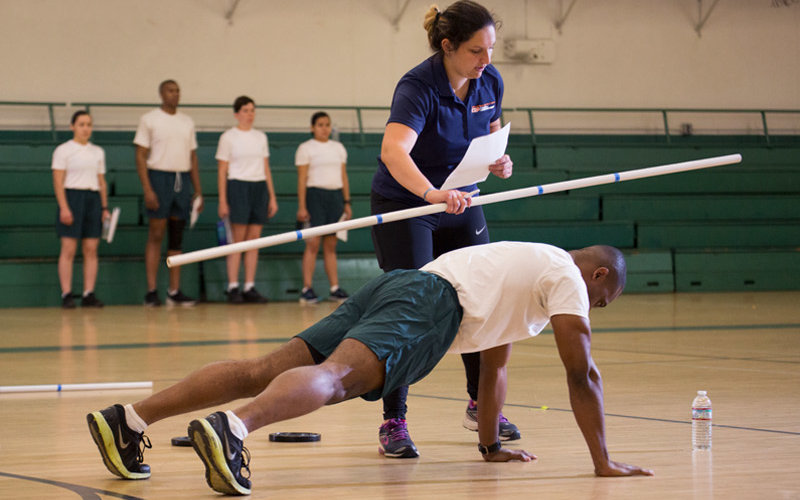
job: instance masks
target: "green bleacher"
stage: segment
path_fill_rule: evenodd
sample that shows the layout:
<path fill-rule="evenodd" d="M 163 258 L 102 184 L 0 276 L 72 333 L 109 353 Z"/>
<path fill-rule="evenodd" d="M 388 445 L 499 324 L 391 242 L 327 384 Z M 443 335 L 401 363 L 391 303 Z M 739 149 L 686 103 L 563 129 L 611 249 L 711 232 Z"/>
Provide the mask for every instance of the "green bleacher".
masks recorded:
<path fill-rule="evenodd" d="M 492 241 L 517 240 L 546 242 L 570 249 L 597 243 L 619 246 L 629 258 L 628 292 L 772 290 L 798 289 L 800 271 L 800 137 L 783 137 L 774 145 L 748 137 L 692 137 L 690 142 L 676 140 L 672 145 L 650 139 L 610 136 L 537 136 L 535 142 L 528 136 L 511 136 L 509 151 L 515 164 L 514 174 L 508 181 L 491 177 L 479 187 L 484 194 L 645 167 L 732 153 L 742 153 L 742 164 L 632 181 L 488 205 L 484 208 Z M 51 155 L 55 146 L 70 136 L 62 130 L 53 135 L 39 131 L 0 131 L 0 274 L 0 307 L 53 306 L 60 305 L 56 263 L 60 245 L 54 230 L 56 204 L 52 192 Z M 143 254 L 147 231 L 140 184 L 135 167 L 132 131 L 96 132 L 92 140 L 106 150 L 110 206 L 123 208 L 119 227 L 113 244 L 101 243 L 98 294 L 107 304 L 138 304 L 145 293 Z M 305 133 L 269 133 L 271 165 L 280 211 L 265 227 L 264 235 L 293 231 L 296 208 L 296 175 L 293 163 L 296 146 L 308 137 Z M 303 242 L 261 249 L 257 286 L 273 300 L 295 300 L 301 283 L 300 264 Z M 219 133 L 198 133 L 200 170 L 206 208 L 195 227 L 184 235 L 187 252 L 216 245 L 217 178 L 214 154 Z M 369 216 L 369 191 L 381 137 L 342 134 L 349 156 L 348 167 L 355 217 Z M 369 229 L 350 231 L 348 242 L 338 244 L 341 286 L 353 290 L 379 273 Z M 211 301 L 224 301 L 225 269 L 223 258 L 185 266 L 181 284 L 187 293 Z M 76 258 L 74 289 L 81 290 L 81 261 Z M 320 261 L 314 279 L 323 289 L 327 281 Z M 166 287 L 166 268 L 159 273 L 160 289 Z"/>

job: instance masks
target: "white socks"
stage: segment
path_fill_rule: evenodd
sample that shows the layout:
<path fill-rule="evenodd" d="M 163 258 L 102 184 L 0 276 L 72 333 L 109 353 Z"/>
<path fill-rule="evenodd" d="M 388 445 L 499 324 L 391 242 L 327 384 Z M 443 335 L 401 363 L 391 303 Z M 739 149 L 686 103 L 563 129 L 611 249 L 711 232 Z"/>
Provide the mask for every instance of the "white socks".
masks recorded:
<path fill-rule="evenodd" d="M 129 428 L 135 432 L 140 434 L 144 432 L 147 427 L 147 425 L 135 411 L 131 404 L 124 405 L 126 422 Z M 231 410 L 225 412 L 228 418 L 228 421 L 231 432 L 239 439 L 244 440 L 249 433 L 246 427 L 240 418 L 234 414 Z"/>
<path fill-rule="evenodd" d="M 225 413 L 227 414 L 229 426 L 232 434 L 241 440 L 243 440 L 248 436 L 248 431 L 246 427 L 240 418 L 234 414 L 231 410 L 227 410 Z"/>
<path fill-rule="evenodd" d="M 231 292 L 230 291 L 236 288 L 238 288 L 239 284 L 238 282 L 231 282 L 228 284 L 227 291 Z"/>
<path fill-rule="evenodd" d="M 253 282 L 245 282 L 243 291 L 246 292 L 253 288 L 254 288 L 255 283 Z"/>
<path fill-rule="evenodd" d="M 146 429 L 147 425 L 134 410 L 132 404 L 124 405 L 126 421 L 127 424 L 130 429 L 140 434 Z"/>
<path fill-rule="evenodd" d="M 330 287 L 330 293 L 332 293 L 336 292 L 339 288 L 339 286 L 337 285 Z"/>

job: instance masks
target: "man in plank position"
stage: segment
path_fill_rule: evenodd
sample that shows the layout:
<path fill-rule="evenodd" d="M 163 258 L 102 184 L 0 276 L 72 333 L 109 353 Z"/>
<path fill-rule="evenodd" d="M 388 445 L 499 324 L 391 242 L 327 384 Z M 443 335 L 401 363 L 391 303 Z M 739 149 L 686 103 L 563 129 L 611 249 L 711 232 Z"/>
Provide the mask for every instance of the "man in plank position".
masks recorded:
<path fill-rule="evenodd" d="M 557 348 L 566 370 L 572 410 L 586 441 L 598 476 L 653 475 L 652 471 L 610 460 L 605 443 L 602 382 L 590 353 L 591 331 L 587 314 L 592 307 L 604 307 L 622 293 L 626 278 L 625 258 L 617 248 L 596 245 L 568 252 L 542 243 L 498 242 L 456 250 L 445 254 L 418 270 L 397 270 L 373 279 L 331 314 L 268 355 L 255 359 L 216 362 L 201 368 L 174 385 L 132 405 L 116 405 L 87 415 L 90 431 L 110 472 L 127 479 L 144 479 L 150 476 L 150 467 L 143 463 L 143 448 L 151 445 L 144 435 L 145 427 L 161 419 L 253 396 L 254 400 L 234 410 L 218 411 L 188 424 L 192 445 L 206 467 L 206 480 L 213 490 L 230 495 L 250 494 L 249 457 L 243 442 L 248 433 L 269 424 L 304 415 L 322 407 L 360 396 L 368 400 L 377 400 L 400 385 L 417 382 L 429 373 L 447 352 L 481 352 L 481 372 L 478 389 L 479 449 L 485 461 L 533 460 L 534 456 L 526 451 L 503 448 L 498 439 L 498 421 L 506 393 L 506 367 L 513 343 L 539 334 L 549 321 L 553 327 Z"/>

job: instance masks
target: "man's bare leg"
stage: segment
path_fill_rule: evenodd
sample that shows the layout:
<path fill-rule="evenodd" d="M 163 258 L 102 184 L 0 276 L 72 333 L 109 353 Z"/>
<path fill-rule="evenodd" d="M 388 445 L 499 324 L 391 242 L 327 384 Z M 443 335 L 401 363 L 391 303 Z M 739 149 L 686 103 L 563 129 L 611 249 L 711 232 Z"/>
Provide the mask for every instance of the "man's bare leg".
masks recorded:
<path fill-rule="evenodd" d="M 345 339 L 325 362 L 319 365 L 301 366 L 287 370 L 275 377 L 272 381 L 255 399 L 234 411 L 250 432 L 269 424 L 308 414 L 327 404 L 333 404 L 353 398 L 383 386 L 385 377 L 385 361 L 381 360 L 364 344 L 354 339 Z"/>
<path fill-rule="evenodd" d="M 270 354 L 255 359 L 222 361 L 209 364 L 192 373 L 176 384 L 134 404 L 133 408 L 142 419 L 148 425 L 165 418 L 226 403 L 234 400 L 258 395 L 281 373 L 294 368 L 313 364 L 313 359 L 304 341 L 298 338 L 294 338 Z"/>
<path fill-rule="evenodd" d="M 276 376 L 272 381 L 254 400 L 232 412 L 216 412 L 203 419 L 190 421 L 188 432 L 194 449 L 206 468 L 206 481 L 213 490 L 224 494 L 241 495 L 250 494 L 251 483 L 249 479 L 249 455 L 244 448 L 243 440 L 248 433 L 268 424 L 307 414 L 326 404 L 332 404 L 349 399 L 381 387 L 384 382 L 385 362 L 378 359 L 375 354 L 359 341 L 346 338 L 323 364 L 291 368 Z"/>

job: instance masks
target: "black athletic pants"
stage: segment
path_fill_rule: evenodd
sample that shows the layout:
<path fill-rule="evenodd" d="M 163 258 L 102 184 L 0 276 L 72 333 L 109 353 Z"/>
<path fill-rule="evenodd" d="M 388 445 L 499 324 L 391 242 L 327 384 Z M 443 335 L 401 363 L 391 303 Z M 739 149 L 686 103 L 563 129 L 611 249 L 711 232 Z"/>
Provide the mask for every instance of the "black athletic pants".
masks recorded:
<path fill-rule="evenodd" d="M 460 248 L 490 242 L 485 218 L 481 207 L 468 208 L 462 215 L 456 215 L 441 213 L 378 225 L 372 227 L 372 237 L 379 264 L 383 271 L 387 272 L 397 269 L 418 269 L 442 254 Z M 396 390 L 383 398 L 385 420 L 396 418 L 404 419 L 407 409 L 406 401 L 408 392 L 408 385 Z M 462 354 L 467 380 L 467 391 L 472 400 L 477 400 L 477 393 L 480 363 L 480 353 Z M 380 214 L 414 207 L 406 203 L 392 200 L 371 192 L 371 214 Z"/>

